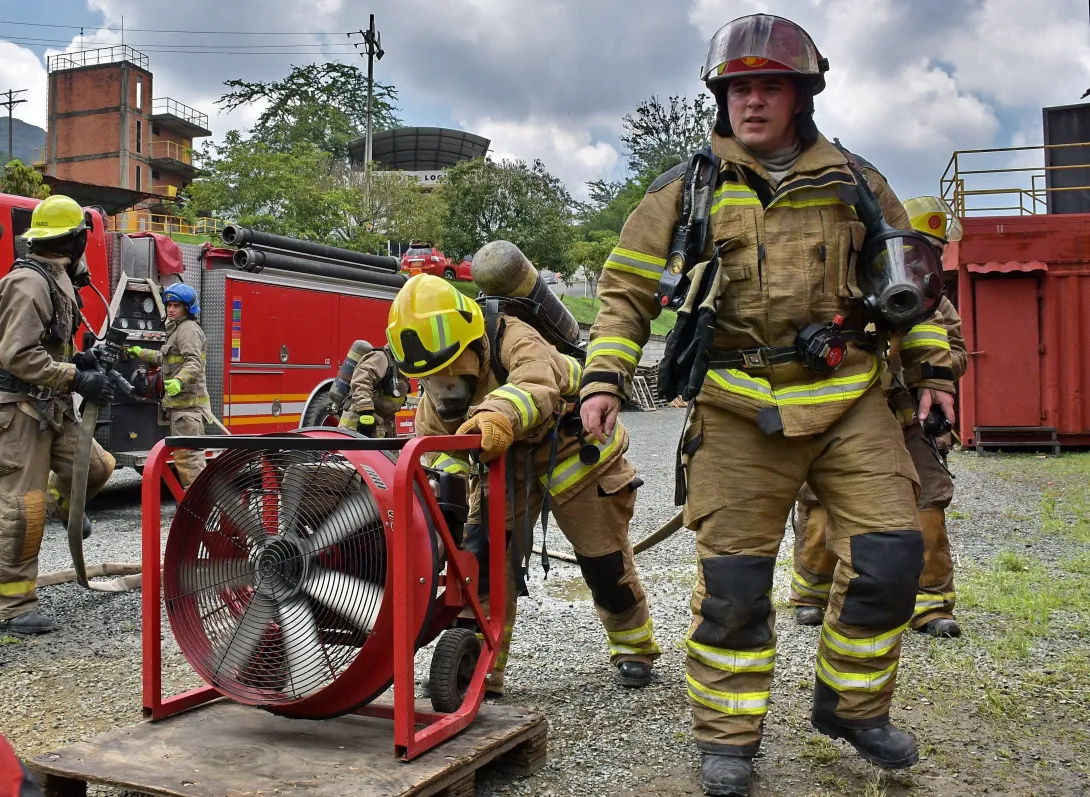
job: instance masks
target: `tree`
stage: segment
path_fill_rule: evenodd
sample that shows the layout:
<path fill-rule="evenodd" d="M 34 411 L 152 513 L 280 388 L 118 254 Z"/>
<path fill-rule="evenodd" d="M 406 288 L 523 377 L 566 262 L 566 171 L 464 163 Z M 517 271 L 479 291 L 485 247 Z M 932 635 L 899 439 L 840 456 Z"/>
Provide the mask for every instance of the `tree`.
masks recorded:
<path fill-rule="evenodd" d="M 8 194 L 38 199 L 43 199 L 49 196 L 51 192 L 50 187 L 42 182 L 42 174 L 30 166 L 24 164 L 19 160 L 11 160 L 6 163 L 0 178 L 0 192 Z"/>
<path fill-rule="evenodd" d="M 340 158 L 348 158 L 348 144 L 365 129 L 368 81 L 366 75 L 355 65 L 330 62 L 293 67 L 287 77 L 279 81 L 259 81 L 227 80 L 224 85 L 232 88 L 215 102 L 227 112 L 244 105 L 267 103 L 252 131 L 254 136 L 279 149 L 290 149 L 300 143 L 309 143 Z M 402 121 L 396 115 L 397 89 L 375 82 L 371 124 L 374 130 L 385 130 L 400 126 Z"/>
<path fill-rule="evenodd" d="M 439 190 L 446 207 L 444 217 L 444 245 L 446 254 L 460 257 L 471 254 L 489 241 L 503 239 L 515 243 L 537 268 L 553 269 L 564 281 L 569 281 L 576 267 L 571 257 L 571 244 L 574 239 L 573 216 L 573 200 L 562 182 L 537 161 L 530 165 L 520 160 L 495 163 L 480 158 L 460 163 L 448 169 Z"/>
<path fill-rule="evenodd" d="M 581 266 L 588 283 L 596 293 L 596 287 L 607 259 L 618 242 L 619 237 L 616 233 L 605 230 L 596 230 L 588 233 L 585 240 L 578 240 L 573 243 L 571 249 L 571 257 L 577 268 Z"/>
<path fill-rule="evenodd" d="M 630 171 L 638 177 L 649 175 L 653 178 L 689 157 L 693 151 L 708 143 L 716 114 L 716 104 L 706 95 L 700 94 L 690 104 L 686 97 L 670 96 L 667 107 L 654 95 L 640 103 L 633 114 L 626 114 L 621 121 L 625 132 L 620 138 L 625 147 Z"/>

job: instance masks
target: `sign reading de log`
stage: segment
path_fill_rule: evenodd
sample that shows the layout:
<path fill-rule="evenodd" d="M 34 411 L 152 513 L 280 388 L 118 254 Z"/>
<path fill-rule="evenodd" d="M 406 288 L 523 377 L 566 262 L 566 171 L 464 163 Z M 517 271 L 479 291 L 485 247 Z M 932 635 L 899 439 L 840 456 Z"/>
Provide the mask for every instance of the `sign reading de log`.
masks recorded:
<path fill-rule="evenodd" d="M 435 186 L 442 180 L 442 171 L 436 170 L 425 170 L 419 171 L 407 170 L 402 173 L 415 179 L 420 185 L 429 186 Z"/>

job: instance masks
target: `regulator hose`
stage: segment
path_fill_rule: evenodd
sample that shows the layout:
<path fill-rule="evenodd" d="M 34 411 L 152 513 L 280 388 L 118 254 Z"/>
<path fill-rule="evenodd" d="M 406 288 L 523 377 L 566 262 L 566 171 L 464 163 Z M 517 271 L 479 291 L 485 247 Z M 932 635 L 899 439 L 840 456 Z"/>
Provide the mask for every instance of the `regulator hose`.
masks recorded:
<path fill-rule="evenodd" d="M 678 513 L 658 529 L 633 546 L 633 554 L 639 553 L 652 547 L 670 537 L 684 526 L 683 511 Z M 548 554 L 550 558 L 572 563 L 579 563 L 574 555 L 563 552 L 552 551 Z M 534 547 L 532 552 L 541 554 L 540 547 Z"/>

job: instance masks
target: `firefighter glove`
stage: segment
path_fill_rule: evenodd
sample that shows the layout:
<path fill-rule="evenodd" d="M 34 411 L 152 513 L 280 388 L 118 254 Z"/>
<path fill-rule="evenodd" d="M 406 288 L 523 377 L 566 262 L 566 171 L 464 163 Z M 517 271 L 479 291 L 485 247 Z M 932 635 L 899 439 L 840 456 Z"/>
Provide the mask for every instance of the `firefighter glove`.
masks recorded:
<path fill-rule="evenodd" d="M 495 460 L 504 454 L 512 444 L 514 435 L 511 421 L 503 413 L 492 411 L 484 411 L 474 416 L 461 425 L 457 430 L 457 434 L 481 434 L 481 461 L 486 463 Z"/>
<path fill-rule="evenodd" d="M 176 379 L 169 379 L 164 381 L 164 390 L 167 396 L 172 397 L 181 392 L 183 386 L 180 380 Z"/>
<path fill-rule="evenodd" d="M 346 412 L 341 415 L 339 423 L 339 427 L 355 431 L 357 429 L 359 421 L 359 417 L 357 414 L 350 412 Z"/>
<path fill-rule="evenodd" d="M 95 371 L 77 371 L 71 386 L 73 391 L 83 396 L 86 400 L 101 404 L 110 402 L 114 395 L 114 384 L 110 377 L 103 373 Z"/>
<path fill-rule="evenodd" d="M 140 358 L 143 350 L 140 346 L 132 346 L 126 349 L 126 353 L 131 357 L 136 358 Z"/>
<path fill-rule="evenodd" d="M 371 414 L 363 414 L 359 416 L 358 424 L 366 426 L 373 426 L 375 423 L 375 417 Z"/>
<path fill-rule="evenodd" d="M 90 350 L 85 352 L 77 352 L 73 357 L 73 361 L 79 371 L 95 371 L 99 370 L 97 358 Z"/>

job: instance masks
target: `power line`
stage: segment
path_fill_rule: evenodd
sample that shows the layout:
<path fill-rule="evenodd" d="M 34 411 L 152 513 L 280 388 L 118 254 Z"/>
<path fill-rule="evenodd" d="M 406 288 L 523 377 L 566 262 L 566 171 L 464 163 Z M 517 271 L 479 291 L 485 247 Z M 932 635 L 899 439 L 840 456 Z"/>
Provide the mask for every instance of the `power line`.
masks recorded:
<path fill-rule="evenodd" d="M 247 31 L 209 31 L 187 30 L 153 29 L 125 28 L 129 32 L 166 33 L 180 34 L 225 35 L 237 36 L 242 35 L 265 36 L 298 36 L 302 35 L 321 36 L 337 36 L 344 35 L 346 31 L 326 32 L 298 31 L 294 32 L 274 31 L 261 32 Z M 38 27 L 59 28 L 76 30 L 92 26 L 68 25 L 41 23 L 20 22 L 5 20 L 0 20 L 0 25 L 12 25 Z M 106 30 L 114 32 L 120 32 L 122 28 L 99 27 L 95 30 Z"/>

